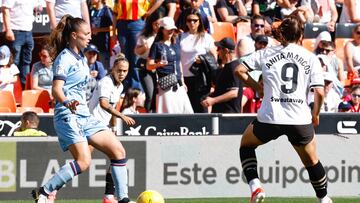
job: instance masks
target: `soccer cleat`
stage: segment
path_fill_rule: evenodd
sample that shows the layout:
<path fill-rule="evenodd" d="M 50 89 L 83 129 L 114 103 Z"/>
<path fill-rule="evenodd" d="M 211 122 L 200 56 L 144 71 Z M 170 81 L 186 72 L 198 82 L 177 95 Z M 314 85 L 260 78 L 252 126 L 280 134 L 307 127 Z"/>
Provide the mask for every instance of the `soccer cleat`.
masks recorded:
<path fill-rule="evenodd" d="M 252 191 L 251 199 L 251 203 L 260 203 L 264 202 L 265 197 L 265 193 L 263 189 L 261 188 L 257 188 L 253 193 Z"/>
<path fill-rule="evenodd" d="M 118 203 L 118 202 L 113 196 L 111 197 L 106 197 L 106 195 L 103 199 L 103 203 Z"/>
<path fill-rule="evenodd" d="M 124 198 L 117 202 L 120 203 L 137 203 L 133 201 L 132 201 L 128 198 L 124 197 L 126 198 Z"/>
<path fill-rule="evenodd" d="M 40 193 L 39 189 L 33 189 L 31 193 L 32 196 L 35 201 L 35 203 L 51 203 L 48 201 L 48 197 Z M 54 202 L 53 200 L 52 202 Z"/>
<path fill-rule="evenodd" d="M 325 198 L 318 198 L 318 202 L 321 203 L 332 203 L 331 197 L 330 199 L 328 196 L 323 197 Z"/>

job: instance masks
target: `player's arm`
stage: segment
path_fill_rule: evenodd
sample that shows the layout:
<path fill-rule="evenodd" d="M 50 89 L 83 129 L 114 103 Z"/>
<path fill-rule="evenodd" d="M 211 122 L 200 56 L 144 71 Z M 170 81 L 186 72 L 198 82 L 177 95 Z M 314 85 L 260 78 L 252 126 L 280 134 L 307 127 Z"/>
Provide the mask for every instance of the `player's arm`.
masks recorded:
<path fill-rule="evenodd" d="M 264 96 L 263 95 L 263 89 L 261 85 L 257 82 L 248 74 L 248 70 L 246 66 L 242 64 L 241 64 L 237 66 L 234 71 L 234 75 L 240 79 L 248 86 L 252 88 L 259 93 L 260 97 Z"/>
<path fill-rule="evenodd" d="M 75 100 L 70 100 L 67 98 L 66 97 L 62 89 L 65 83 L 65 81 L 63 80 L 55 80 L 57 79 L 53 80 L 52 90 L 52 94 L 53 96 L 56 100 L 57 101 L 61 103 L 68 108 L 69 108 L 72 113 L 76 113 L 76 106 L 79 105 L 79 102 Z"/>
<path fill-rule="evenodd" d="M 107 98 L 100 98 L 99 101 L 99 103 L 102 109 L 103 109 L 109 113 L 113 116 L 120 118 L 128 125 L 133 125 L 135 124 L 135 120 L 130 117 L 127 116 L 121 113 L 114 108 L 109 102 Z"/>
<path fill-rule="evenodd" d="M 322 87 L 315 87 L 313 88 L 314 92 L 314 104 L 312 112 L 312 121 L 314 126 L 318 126 L 319 124 L 319 116 L 321 105 L 323 104 L 324 98 L 324 88 Z"/>

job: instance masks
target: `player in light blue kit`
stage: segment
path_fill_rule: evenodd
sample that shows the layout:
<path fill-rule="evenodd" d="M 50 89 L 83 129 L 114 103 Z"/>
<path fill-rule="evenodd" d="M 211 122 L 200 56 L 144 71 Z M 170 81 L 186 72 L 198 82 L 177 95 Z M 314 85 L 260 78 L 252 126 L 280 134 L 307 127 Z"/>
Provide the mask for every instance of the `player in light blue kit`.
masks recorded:
<path fill-rule="evenodd" d="M 87 46 L 91 38 L 91 34 L 89 28 L 84 20 L 80 18 L 74 18 L 69 15 L 65 15 L 51 34 L 50 43 L 54 48 L 56 58 L 54 62 L 54 78 L 53 82 L 52 93 L 57 102 L 54 115 L 54 125 L 62 149 L 65 151 L 69 150 L 75 160 L 61 167 L 59 171 L 44 185 L 37 191 L 33 191 L 35 202 L 42 203 L 48 202 L 47 196 L 52 192 L 59 189 L 76 176 L 89 167 L 91 160 L 91 152 L 90 145 L 106 154 L 111 161 L 111 168 L 116 190 L 116 194 L 120 203 L 125 203 L 130 202 L 128 196 L 127 175 L 125 150 L 114 134 L 102 122 L 91 115 L 87 106 L 86 99 L 86 84 L 89 77 L 89 68 L 85 58 L 81 50 Z"/>

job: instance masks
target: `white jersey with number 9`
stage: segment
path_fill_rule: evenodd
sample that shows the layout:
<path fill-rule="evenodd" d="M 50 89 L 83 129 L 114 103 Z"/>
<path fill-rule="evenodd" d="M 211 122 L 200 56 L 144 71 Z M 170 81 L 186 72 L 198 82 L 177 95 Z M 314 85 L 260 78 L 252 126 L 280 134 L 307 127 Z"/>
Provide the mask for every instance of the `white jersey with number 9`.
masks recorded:
<path fill-rule="evenodd" d="M 283 45 L 275 46 L 254 52 L 251 56 L 245 59 L 242 63 L 250 70 L 261 70 L 263 75 L 264 89 L 264 96 L 261 107 L 258 112 L 257 118 L 260 122 L 274 124 L 282 124 L 303 125 L 311 123 L 311 112 L 306 100 L 308 92 L 312 87 L 324 87 L 323 71 L 320 62 L 316 56 L 301 46 L 294 44 L 290 44 L 284 47 Z"/>

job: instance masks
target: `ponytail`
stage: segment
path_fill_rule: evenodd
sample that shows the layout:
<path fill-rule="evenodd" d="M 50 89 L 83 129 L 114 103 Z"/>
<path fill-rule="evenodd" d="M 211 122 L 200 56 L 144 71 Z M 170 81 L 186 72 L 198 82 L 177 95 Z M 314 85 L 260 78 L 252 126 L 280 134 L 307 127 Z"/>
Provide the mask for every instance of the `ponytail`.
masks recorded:
<path fill-rule="evenodd" d="M 304 30 L 304 25 L 300 19 L 298 17 L 290 15 L 289 17 L 285 18 L 282 22 L 277 28 L 273 28 L 272 30 L 272 34 L 275 39 L 280 42 L 283 46 L 287 46 L 290 43 L 296 43 L 300 41 L 302 39 Z"/>
<path fill-rule="evenodd" d="M 68 14 L 63 16 L 56 27 L 52 32 L 50 35 L 50 41 L 49 43 L 53 50 L 50 54 L 52 58 L 56 58 L 56 57 L 62 50 L 66 48 L 70 41 L 70 36 L 72 32 L 77 32 L 79 29 L 81 24 L 86 23 L 83 19 L 79 18 L 75 18 Z"/>

